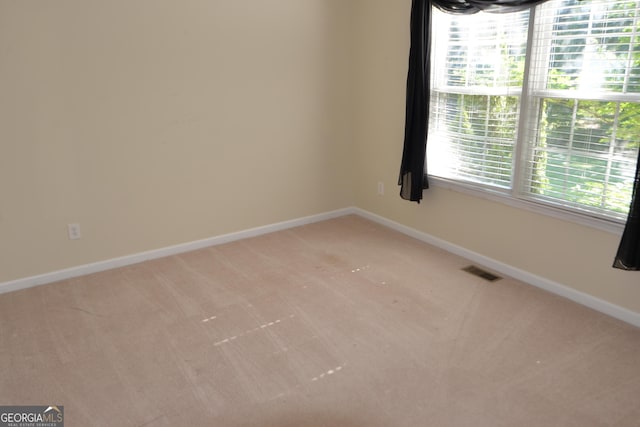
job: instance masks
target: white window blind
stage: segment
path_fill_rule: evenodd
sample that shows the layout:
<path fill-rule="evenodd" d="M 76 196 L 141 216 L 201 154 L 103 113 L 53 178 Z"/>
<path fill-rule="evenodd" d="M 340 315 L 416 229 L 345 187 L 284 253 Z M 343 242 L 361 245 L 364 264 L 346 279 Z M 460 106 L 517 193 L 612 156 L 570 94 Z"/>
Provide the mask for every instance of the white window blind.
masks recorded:
<path fill-rule="evenodd" d="M 430 174 L 501 192 L 514 197 L 612 219 L 623 219 L 628 211 L 640 137 L 640 1 L 570 0 L 552 0 L 530 11 L 506 14 L 449 15 L 435 10 L 434 19 L 430 127 L 428 143 L 428 169 Z"/>
<path fill-rule="evenodd" d="M 429 172 L 434 175 L 465 180 L 509 189 L 512 179 L 512 163 L 517 133 L 519 108 L 527 41 L 528 12 L 509 14 L 479 14 L 472 16 L 437 13 L 433 20 L 436 26 L 432 33 L 436 36 L 433 45 L 434 59 L 432 67 L 433 80 L 432 84 L 429 146 Z"/>

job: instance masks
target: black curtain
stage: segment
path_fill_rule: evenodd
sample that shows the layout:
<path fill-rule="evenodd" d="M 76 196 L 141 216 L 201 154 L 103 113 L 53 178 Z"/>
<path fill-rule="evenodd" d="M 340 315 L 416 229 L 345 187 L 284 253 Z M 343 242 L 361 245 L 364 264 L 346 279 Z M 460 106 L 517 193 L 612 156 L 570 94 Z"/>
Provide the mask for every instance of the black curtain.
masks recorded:
<path fill-rule="evenodd" d="M 632 195 L 632 200 L 630 206 L 630 210 L 623 234 L 614 262 L 613 267 L 625 270 L 637 271 L 640 270 L 640 152 L 639 150 L 635 180 Z"/>
<path fill-rule="evenodd" d="M 425 166 L 430 84 L 429 78 L 431 42 L 430 36 L 431 16 L 431 0 L 413 0 L 411 13 L 410 30 L 411 37 L 406 95 L 406 112 L 404 146 L 399 181 L 401 188 L 400 194 L 403 199 L 419 202 L 422 198 L 422 190 L 429 188 Z"/>
<path fill-rule="evenodd" d="M 448 13 L 469 14 L 481 11 L 500 13 L 514 12 L 533 7 L 547 0 L 413 0 L 411 14 L 411 41 L 407 82 L 405 134 L 403 154 L 398 183 L 401 187 L 400 196 L 404 199 L 419 203 L 422 198 L 423 190 L 429 188 L 426 167 L 426 151 L 428 124 L 430 84 L 431 22 L 431 7 L 434 6 Z M 640 152 L 639 155 L 630 211 L 613 267 L 626 270 L 640 270 Z"/>
<path fill-rule="evenodd" d="M 424 189 L 429 188 L 426 170 L 426 151 L 428 123 L 430 84 L 431 22 L 431 7 L 434 6 L 448 13 L 465 14 L 471 14 L 481 11 L 496 13 L 514 12 L 530 8 L 547 0 L 413 0 L 412 5 L 410 27 L 410 50 L 407 83 L 405 131 L 403 153 L 398 184 L 401 188 L 400 194 L 403 199 L 418 202 L 422 199 Z"/>

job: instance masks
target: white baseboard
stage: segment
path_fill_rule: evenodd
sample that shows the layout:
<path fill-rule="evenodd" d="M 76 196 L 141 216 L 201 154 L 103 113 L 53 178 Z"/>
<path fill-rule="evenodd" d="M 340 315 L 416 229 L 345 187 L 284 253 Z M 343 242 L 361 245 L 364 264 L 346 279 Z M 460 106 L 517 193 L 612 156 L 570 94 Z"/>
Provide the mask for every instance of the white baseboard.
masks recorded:
<path fill-rule="evenodd" d="M 64 280 L 89 274 L 125 266 L 195 250 L 206 247 L 218 245 L 274 232 L 355 213 L 354 208 L 346 208 L 337 210 L 249 229 L 195 241 L 129 255 L 43 274 L 0 283 L 0 294 Z"/>
<path fill-rule="evenodd" d="M 468 259 L 483 266 L 568 299 L 638 327 L 640 327 L 640 314 L 553 281 L 498 261 L 436 237 L 359 208 L 351 207 L 254 228 L 163 248 L 79 266 L 31 277 L 0 283 L 0 294 L 23 289 L 142 262 L 252 237 L 351 214 L 355 214 L 427 243 Z"/>
<path fill-rule="evenodd" d="M 428 234 L 359 208 L 353 208 L 354 213 L 375 222 L 422 241 L 468 259 L 498 272 L 565 298 L 638 327 L 640 327 L 640 313 L 635 312 L 548 279 L 514 267 Z"/>

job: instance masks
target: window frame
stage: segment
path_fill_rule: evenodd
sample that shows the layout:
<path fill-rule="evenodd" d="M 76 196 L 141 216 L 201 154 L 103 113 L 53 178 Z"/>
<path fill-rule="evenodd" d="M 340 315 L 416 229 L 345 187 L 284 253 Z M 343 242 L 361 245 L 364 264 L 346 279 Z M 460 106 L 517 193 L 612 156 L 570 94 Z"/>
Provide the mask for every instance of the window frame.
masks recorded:
<path fill-rule="evenodd" d="M 538 110 L 544 99 L 551 98 L 586 100 L 594 100 L 606 102 L 640 102 L 640 94 L 591 92 L 587 93 L 575 90 L 554 90 L 531 87 L 533 79 L 530 78 L 531 62 L 546 49 L 539 45 L 539 39 L 534 36 L 535 31 L 534 22 L 539 26 L 549 24 L 541 21 L 537 12 L 538 6 L 530 9 L 528 21 L 527 46 L 522 87 L 516 90 L 512 88 L 506 91 L 496 91 L 496 95 L 519 96 L 519 120 L 512 161 L 512 180 L 510 188 L 502 188 L 483 183 L 444 177 L 430 174 L 429 179 L 434 186 L 497 202 L 513 207 L 621 235 L 624 228 L 625 219 L 598 213 L 596 208 L 583 210 L 578 206 L 563 205 L 560 201 L 556 203 L 552 199 L 536 198 L 524 189 L 529 171 L 527 165 L 534 145 L 524 142 L 532 136 L 534 128 L 530 123 L 539 121 L 539 113 L 531 110 Z M 439 71 L 432 72 L 429 98 L 433 99 L 434 92 L 461 94 L 486 95 L 493 95 L 494 90 L 490 88 L 475 92 L 472 87 L 449 87 L 435 84 Z M 428 172 L 428 157 L 425 167 Z M 566 97 L 569 92 L 572 98 Z M 432 56 L 431 61 L 436 62 Z"/>

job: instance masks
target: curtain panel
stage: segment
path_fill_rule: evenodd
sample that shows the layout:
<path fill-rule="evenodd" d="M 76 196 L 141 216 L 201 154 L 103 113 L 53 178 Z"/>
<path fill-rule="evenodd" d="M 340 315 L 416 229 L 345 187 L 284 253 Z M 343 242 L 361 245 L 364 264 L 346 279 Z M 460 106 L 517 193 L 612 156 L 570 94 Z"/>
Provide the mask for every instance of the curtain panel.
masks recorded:
<path fill-rule="evenodd" d="M 413 0 L 411 13 L 410 28 L 411 39 L 410 48 L 406 95 L 406 114 L 404 146 L 399 181 L 401 188 L 400 194 L 403 199 L 418 202 L 422 199 L 422 190 L 428 188 L 428 182 L 425 167 L 430 85 L 429 71 L 430 67 L 431 41 L 430 35 L 431 13 L 431 0 Z"/>
<path fill-rule="evenodd" d="M 540 4 L 548 0 L 413 0 L 411 12 L 410 48 L 407 81 L 405 129 L 403 153 L 398 184 L 401 186 L 400 195 L 403 199 L 419 203 L 423 196 L 423 190 L 429 188 L 426 167 L 426 151 L 429 115 L 431 38 L 431 7 L 434 6 L 447 13 L 472 14 L 481 11 L 495 13 L 517 12 Z M 612 267 L 627 270 L 640 270 L 640 152 L 633 193 L 629 214 L 619 248 Z"/>
<path fill-rule="evenodd" d="M 637 166 L 629 214 L 617 253 L 612 267 L 624 270 L 635 271 L 640 271 L 640 150 L 638 156 Z"/>

